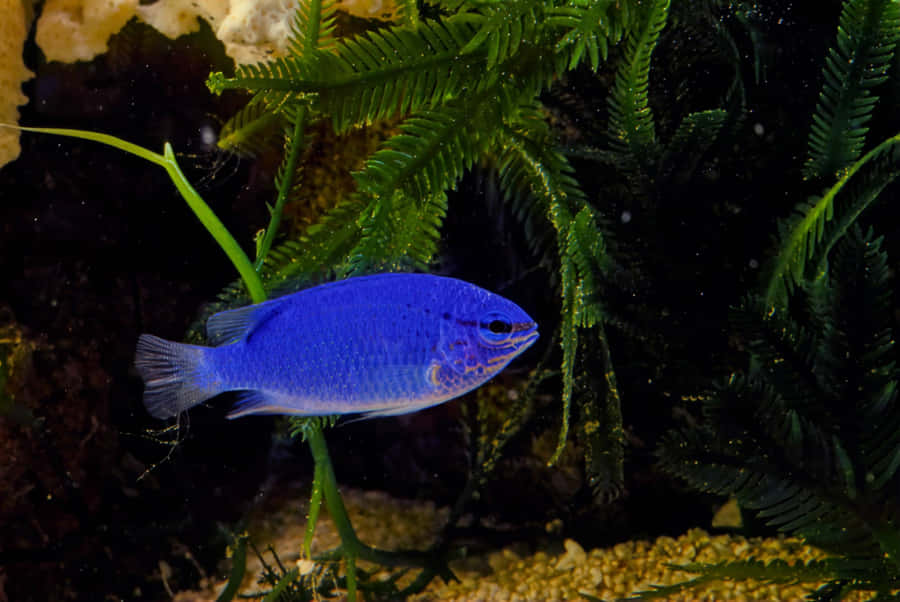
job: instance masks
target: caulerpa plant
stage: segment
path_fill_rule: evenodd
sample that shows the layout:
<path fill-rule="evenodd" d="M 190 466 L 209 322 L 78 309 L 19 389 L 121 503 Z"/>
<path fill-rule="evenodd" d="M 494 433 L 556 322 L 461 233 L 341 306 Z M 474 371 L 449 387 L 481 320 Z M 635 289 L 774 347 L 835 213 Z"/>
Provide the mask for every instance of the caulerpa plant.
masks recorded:
<path fill-rule="evenodd" d="M 641 593 L 641 599 L 667 597 L 703 583 L 720 579 L 753 579 L 764 582 L 821 584 L 808 597 L 812 600 L 839 600 L 853 592 L 863 592 L 872 600 L 896 600 L 900 577 L 900 532 L 897 491 L 900 484 L 900 411 L 890 263 L 881 238 L 861 228 L 858 220 L 900 174 L 900 134 L 885 139 L 863 155 L 869 121 L 878 103 L 878 87 L 886 82 L 900 32 L 900 3 L 888 0 L 845 0 L 834 45 L 823 66 L 823 86 L 812 122 L 803 174 L 807 181 L 825 190 L 798 206 L 795 215 L 781 223 L 779 244 L 761 293 L 751 297 L 735 312 L 734 329 L 750 353 L 749 367 L 715 386 L 702 400 L 703 417 L 695 427 L 670 433 L 659 449 L 661 467 L 702 491 L 736 497 L 740 504 L 782 531 L 798 535 L 829 554 L 824 559 L 794 564 L 755 558 L 678 567 L 699 574 L 694 580 Z"/>

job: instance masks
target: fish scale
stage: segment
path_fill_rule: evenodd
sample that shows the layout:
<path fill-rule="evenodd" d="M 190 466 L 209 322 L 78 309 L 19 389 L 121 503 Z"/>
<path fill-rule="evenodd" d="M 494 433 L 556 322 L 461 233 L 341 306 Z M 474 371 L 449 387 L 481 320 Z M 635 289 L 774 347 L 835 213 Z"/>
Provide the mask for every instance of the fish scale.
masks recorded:
<path fill-rule="evenodd" d="M 315 415 L 361 413 L 371 416 L 407 413 L 456 398 L 489 380 L 538 338 L 537 324 L 514 302 L 462 280 L 425 274 L 379 274 L 325 284 L 262 303 L 213 315 L 207 322 L 208 339 L 219 346 L 208 347 L 178 343 L 143 334 L 138 340 L 135 364 L 145 383 L 144 403 L 156 418 L 170 418 L 224 391 L 240 391 L 239 400 L 228 417 L 256 414 Z"/>

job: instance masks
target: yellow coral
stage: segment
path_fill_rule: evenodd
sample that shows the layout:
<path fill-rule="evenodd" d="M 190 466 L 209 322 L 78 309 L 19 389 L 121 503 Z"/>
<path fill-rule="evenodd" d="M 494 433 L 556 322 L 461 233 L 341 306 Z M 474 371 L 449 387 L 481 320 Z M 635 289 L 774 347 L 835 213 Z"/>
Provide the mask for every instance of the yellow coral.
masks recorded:
<path fill-rule="evenodd" d="M 227 54 L 240 64 L 253 63 L 285 52 L 298 0 L 159 0 L 151 4 L 139 5 L 139 0 L 48 0 L 38 24 L 37 42 L 49 60 L 68 62 L 91 59 L 105 51 L 109 37 L 121 29 L 129 19 L 136 16 L 171 39 L 198 30 L 200 18 L 208 22 L 218 38 L 225 44 Z M 396 10 L 393 0 L 343 0 L 337 4 L 339 9 L 359 17 L 372 18 L 390 18 Z"/>
<path fill-rule="evenodd" d="M 48 60 L 56 60 L 66 62 L 74 62 L 80 60 L 90 60 L 107 49 L 107 41 L 112 34 L 117 32 L 134 16 L 139 0 L 47 0 L 37 26 L 36 39 Z"/>
<path fill-rule="evenodd" d="M 240 64 L 259 62 L 274 55 L 284 54 L 298 0 L 158 0 L 152 4 L 140 5 L 139 0 L 47 0 L 37 26 L 36 40 L 48 60 L 66 62 L 92 59 L 107 50 L 109 38 L 135 16 L 171 39 L 198 30 L 200 18 L 207 21 L 225 46 L 227 54 Z M 31 76 L 21 59 L 27 29 L 23 0 L 0 0 L 0 89 L 0 123 L 14 123 L 18 121 L 18 106 L 28 101 L 21 91 L 20 84 Z M 337 8 L 353 15 L 366 18 L 392 18 L 396 10 L 393 0 L 339 0 Z M 19 152 L 18 132 L 0 130 L 0 166 L 17 157 Z"/>
<path fill-rule="evenodd" d="M 26 68 L 22 59 L 22 50 L 27 33 L 25 9 L 22 0 L 0 0 L 0 15 L 4 15 L 0 22 L 0 123 L 17 123 L 19 115 L 17 107 L 27 102 L 27 98 L 21 91 L 21 84 L 32 76 L 31 72 Z M 0 167 L 18 157 L 20 151 L 18 131 L 4 128 L 0 130 Z"/>
<path fill-rule="evenodd" d="M 205 20 L 211 25 L 213 30 L 217 30 L 217 24 L 223 20 L 229 11 L 229 0 L 159 0 L 151 4 L 139 6 L 137 12 L 139 18 L 152 27 L 170 38 L 174 38 L 199 30 L 199 19 Z"/>

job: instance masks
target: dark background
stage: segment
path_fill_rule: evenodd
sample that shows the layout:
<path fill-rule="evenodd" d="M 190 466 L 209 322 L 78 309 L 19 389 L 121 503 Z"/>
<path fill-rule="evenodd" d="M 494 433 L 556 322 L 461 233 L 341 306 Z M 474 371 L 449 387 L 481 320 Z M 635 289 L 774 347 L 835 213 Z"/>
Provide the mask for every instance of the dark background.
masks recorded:
<path fill-rule="evenodd" d="M 201 574 L 185 550 L 208 572 L 220 566 L 230 529 L 238 530 L 249 507 L 258 502 L 267 476 L 309 479 L 311 462 L 304 447 L 280 434 L 274 418 L 223 421 L 226 399 L 191 412 L 189 428 L 166 432 L 145 413 L 132 360 L 136 338 L 143 331 L 178 340 L 204 305 L 237 276 L 225 257 L 183 202 L 162 169 L 97 143 L 23 133 L 21 158 L 0 170 L 0 317 L 35 346 L 9 383 L 17 404 L 33 418 L 0 417 L 0 564 L 9 600 L 103 599 L 106 594 L 129 599 L 168 599 L 156 574 L 161 559 L 174 570 L 168 582 L 175 590 L 192 586 Z M 810 119 L 818 96 L 822 60 L 835 35 L 840 2 L 775 2 L 746 13 L 759 38 L 733 17 L 722 16 L 720 24 L 734 40 L 742 58 L 738 74 L 746 89 L 746 112 L 737 129 L 711 147 L 696 170 L 639 196 L 622 192 L 622 174 L 587 159 L 573 159 L 588 197 L 606 215 L 619 266 L 608 290 L 610 306 L 636 327 L 633 331 L 609 329 L 628 436 L 625 497 L 610 505 L 598 504 L 581 482 L 570 499 L 554 494 L 553 473 L 530 456 L 528 437 L 516 442 L 482 500 L 481 511 L 522 527 L 521 535 L 555 517 L 586 547 L 629 538 L 682 533 L 688 526 L 706 526 L 715 500 L 691 494 L 653 471 L 654 442 L 683 415 L 681 397 L 701 392 L 714 378 L 743 367 L 744 356 L 728 335 L 728 309 L 757 285 L 776 233 L 776 222 L 812 193 L 801 176 Z M 232 68 L 209 30 L 172 42 L 144 28 L 133 28 L 113 41 L 111 52 L 86 64 L 46 64 L 33 43 L 26 50 L 26 63 L 38 75 L 24 87 L 30 100 L 19 123 L 107 132 L 157 151 L 171 141 L 189 178 L 246 250 L 267 220 L 265 202 L 272 200 L 272 163 L 226 156 L 202 142 L 203 128 L 217 129 L 242 103 L 238 96 L 211 97 L 203 84 L 209 71 Z M 339 482 L 447 504 L 460 492 L 467 471 L 456 401 L 412 416 L 359 422 L 328 431 Z M 530 253 L 515 217 L 497 200 L 488 172 L 475 171 L 452 197 L 437 269 L 509 295 L 539 319 L 546 346 L 558 313 L 552 280 Z M 721 106 L 735 69 L 718 48 L 708 23 L 697 17 L 703 3 L 676 2 L 651 69 L 651 101 L 660 140 L 667 141 L 686 113 Z M 571 144 L 605 145 L 606 92 L 614 77 L 615 51 L 599 75 L 576 71 L 546 95 L 547 104 Z M 871 125 L 870 143 L 900 130 L 896 68 Z M 896 215 L 888 191 L 866 220 L 888 237 L 888 251 L 896 258 Z M 533 433 L 557 427 L 559 384 L 554 382 Z M 506 378 L 515 383 L 543 352 L 536 347 Z"/>

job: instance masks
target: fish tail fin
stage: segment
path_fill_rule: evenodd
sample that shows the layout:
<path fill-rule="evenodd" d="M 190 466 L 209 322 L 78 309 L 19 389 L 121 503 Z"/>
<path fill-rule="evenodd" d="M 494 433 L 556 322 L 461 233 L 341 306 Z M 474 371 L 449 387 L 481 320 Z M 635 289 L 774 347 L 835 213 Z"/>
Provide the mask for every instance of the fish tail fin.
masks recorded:
<path fill-rule="evenodd" d="M 142 334 L 137 341 L 135 365 L 145 384 L 143 401 L 148 412 L 157 419 L 171 418 L 217 394 L 221 391 L 209 385 L 207 358 L 208 348 L 169 341 L 149 334 Z"/>

